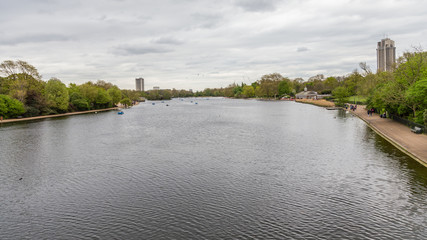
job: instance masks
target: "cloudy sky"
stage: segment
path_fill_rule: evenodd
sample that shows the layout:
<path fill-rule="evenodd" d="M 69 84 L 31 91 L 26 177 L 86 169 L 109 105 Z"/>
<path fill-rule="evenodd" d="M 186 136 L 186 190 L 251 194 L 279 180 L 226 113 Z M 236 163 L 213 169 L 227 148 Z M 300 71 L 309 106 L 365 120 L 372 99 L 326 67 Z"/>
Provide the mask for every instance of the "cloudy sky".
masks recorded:
<path fill-rule="evenodd" d="M 146 90 L 153 87 L 202 90 L 208 87 L 224 87 L 231 83 L 251 83 L 265 74 L 276 72 L 291 78 L 302 77 L 306 79 L 317 74 L 332 75 L 345 75 L 357 68 L 359 62 L 367 62 L 371 69 L 376 70 L 376 43 L 387 35 L 396 42 L 398 56 L 415 46 L 427 47 L 427 1 L 421 0 L 200 0 L 1 0 L 0 5 L 0 61 L 11 60 L 24 60 L 35 66 L 47 81 L 50 77 L 57 77 L 67 84 L 73 82 L 78 84 L 99 79 L 112 82 L 121 88 L 134 89 L 136 77 L 144 77 Z"/>

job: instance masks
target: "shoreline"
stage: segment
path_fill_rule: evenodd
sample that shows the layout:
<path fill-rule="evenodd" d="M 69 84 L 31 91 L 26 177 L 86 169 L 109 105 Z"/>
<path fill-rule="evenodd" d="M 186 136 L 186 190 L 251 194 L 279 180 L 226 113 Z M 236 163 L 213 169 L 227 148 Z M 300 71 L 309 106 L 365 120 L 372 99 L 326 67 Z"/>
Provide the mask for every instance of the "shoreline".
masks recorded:
<path fill-rule="evenodd" d="M 359 105 L 355 111 L 349 110 L 352 114 L 358 117 L 362 120 L 374 131 L 401 151 L 418 162 L 425 167 L 427 167 L 427 135 L 423 134 L 418 134 L 412 133 L 410 128 L 389 118 L 380 118 L 379 114 L 374 113 L 372 116 L 368 116 L 364 105 Z"/>
<path fill-rule="evenodd" d="M 347 110 L 351 113 L 356 116 L 363 121 L 375 132 L 398 149 L 425 167 L 427 167 L 427 135 L 423 134 L 418 134 L 412 133 L 410 128 L 389 118 L 380 118 L 379 114 L 374 113 L 372 116 L 368 116 L 364 105 L 359 105 L 355 111 Z M 328 106 L 320 104 L 315 104 L 320 100 L 316 100 L 298 101 L 295 102 L 315 105 L 321 107 L 327 108 Z"/>
<path fill-rule="evenodd" d="M 60 114 L 50 115 L 40 116 L 24 118 L 6 119 L 2 119 L 4 120 L 0 121 L 0 124 L 5 123 L 11 123 L 15 122 L 28 121 L 42 119 L 51 118 L 62 117 L 67 116 L 84 114 L 97 112 L 101 112 L 105 111 L 116 110 L 120 108 L 118 107 L 114 107 L 112 108 L 100 109 L 84 111 L 72 112 Z"/>
<path fill-rule="evenodd" d="M 315 100 L 311 99 L 295 99 L 295 102 L 307 104 L 310 104 L 322 107 L 335 107 L 335 104 L 332 102 L 328 101 L 324 99 Z"/>

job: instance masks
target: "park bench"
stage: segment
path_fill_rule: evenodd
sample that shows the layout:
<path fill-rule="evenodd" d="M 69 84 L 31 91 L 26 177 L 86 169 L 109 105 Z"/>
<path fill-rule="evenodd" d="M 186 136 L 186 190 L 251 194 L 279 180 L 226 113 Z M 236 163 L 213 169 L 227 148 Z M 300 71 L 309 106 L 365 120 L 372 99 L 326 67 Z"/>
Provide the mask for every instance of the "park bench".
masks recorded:
<path fill-rule="evenodd" d="M 419 127 L 415 127 L 411 129 L 411 131 L 417 134 L 418 134 L 422 133 L 422 129 Z"/>

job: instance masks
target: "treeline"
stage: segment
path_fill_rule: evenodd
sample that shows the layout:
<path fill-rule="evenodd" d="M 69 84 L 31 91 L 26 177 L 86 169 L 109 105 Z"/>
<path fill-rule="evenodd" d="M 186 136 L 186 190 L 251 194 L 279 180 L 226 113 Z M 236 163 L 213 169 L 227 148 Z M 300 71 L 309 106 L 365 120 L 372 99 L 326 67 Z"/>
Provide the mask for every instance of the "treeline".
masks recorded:
<path fill-rule="evenodd" d="M 356 70 L 345 76 L 332 76 L 326 77 L 321 74 L 311 77 L 306 82 L 302 78 L 290 79 L 277 73 L 267 74 L 251 84 L 232 84 L 224 88 L 207 88 L 202 91 L 195 92 L 184 90 L 152 90 L 145 92 L 122 90 L 110 83 L 99 81 L 95 83 L 89 82 L 81 85 L 71 84 L 67 87 L 59 79 L 53 78 L 46 82 L 42 81 L 40 75 L 34 67 L 24 61 L 5 61 L 0 66 L 0 71 L 6 76 L 0 79 L 0 116 L 7 118 L 22 116 L 26 117 L 92 109 L 107 108 L 115 105 L 119 102 L 128 106 L 141 97 L 145 97 L 149 100 L 166 100 L 175 97 L 188 97 L 217 96 L 237 98 L 262 98 L 275 99 L 283 97 L 293 97 L 305 88 L 323 94 L 333 94 L 328 98 L 335 101 L 337 105 L 342 105 L 350 99 L 363 99 L 365 104 L 381 113 L 385 112 L 402 117 L 420 124 L 427 125 L 427 52 L 417 50 L 413 52 L 407 52 L 397 59 L 393 71 L 373 73 L 365 63 L 359 63 L 360 70 Z"/>
<path fill-rule="evenodd" d="M 52 78 L 46 82 L 42 80 L 40 75 L 35 67 L 23 61 L 4 61 L 0 66 L 0 72 L 6 77 L 0 77 L 0 114 L 4 119 L 13 118 L 20 116 L 25 117 L 29 117 L 79 111 L 108 108 L 121 103 L 126 106 L 130 106 L 142 96 L 141 92 L 129 90 L 121 90 L 116 86 L 111 83 L 100 80 L 95 83 L 89 82 L 79 85 L 71 83 L 68 87 L 57 78 Z"/>
<path fill-rule="evenodd" d="M 321 94 L 333 94 L 329 99 L 334 100 L 337 105 L 342 105 L 352 99 L 364 99 L 364 103 L 370 108 L 374 108 L 380 113 L 385 113 L 397 115 L 420 124 L 427 125 L 427 52 L 416 50 L 417 51 L 404 53 L 403 56 L 399 57 L 394 67 L 393 71 L 373 73 L 365 63 L 359 63 L 360 70 L 354 70 L 350 75 L 334 77 L 334 76 L 326 77 L 320 74 L 312 77 L 305 81 L 301 78 L 291 79 L 284 77 L 277 73 L 269 74 L 263 76 L 258 80 L 250 84 L 232 84 L 225 88 L 208 88 L 203 91 L 196 92 L 194 96 L 220 96 L 238 98 L 269 98 L 294 97 L 297 93 L 302 91 L 305 87 L 310 91 L 315 91 Z"/>

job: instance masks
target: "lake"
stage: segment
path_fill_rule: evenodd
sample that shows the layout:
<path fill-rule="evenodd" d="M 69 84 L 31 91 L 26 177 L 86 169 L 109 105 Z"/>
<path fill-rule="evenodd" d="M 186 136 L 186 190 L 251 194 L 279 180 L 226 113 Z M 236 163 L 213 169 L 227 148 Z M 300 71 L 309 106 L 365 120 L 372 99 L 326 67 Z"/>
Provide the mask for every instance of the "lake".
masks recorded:
<path fill-rule="evenodd" d="M 0 125 L 0 239 L 258 239 L 421 239 L 427 237 L 427 169 L 398 150 L 371 130 L 363 121 L 343 111 L 331 111 L 315 106 L 283 101 L 236 100 L 221 98 L 190 98 L 159 102 L 145 102 L 124 111 L 124 116 L 114 111 L 35 121 Z"/>

